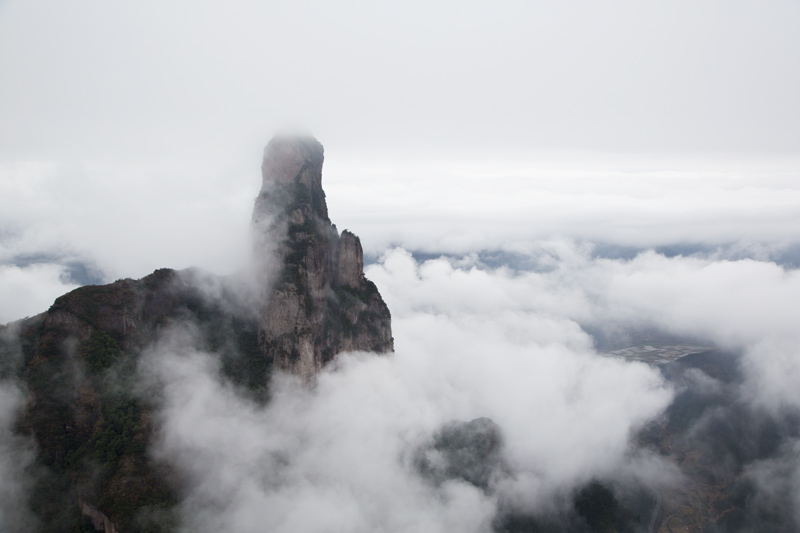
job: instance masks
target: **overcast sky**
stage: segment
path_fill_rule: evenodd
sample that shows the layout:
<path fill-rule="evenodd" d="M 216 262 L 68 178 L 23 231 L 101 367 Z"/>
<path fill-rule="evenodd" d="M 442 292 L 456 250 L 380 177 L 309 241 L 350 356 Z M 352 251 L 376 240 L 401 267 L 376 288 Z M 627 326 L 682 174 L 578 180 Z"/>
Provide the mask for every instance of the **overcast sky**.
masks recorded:
<path fill-rule="evenodd" d="M 217 381 L 213 360 L 177 333 L 153 348 L 153 374 L 166 390 L 157 449 L 197 479 L 182 505 L 189 522 L 209 517 L 259 531 L 261 520 L 275 520 L 274 530 L 319 530 L 316 524 L 294 520 L 313 513 L 349 530 L 483 530 L 499 500 L 463 486 L 428 487 L 398 459 L 449 420 L 491 416 L 502 428 L 515 478 L 500 489 L 529 503 L 579 485 L 592 476 L 631 475 L 653 485 L 670 470 L 629 454 L 628 436 L 669 404 L 673 393 L 652 368 L 597 356 L 585 327 L 651 327 L 741 351 L 747 368 L 742 397 L 773 410 L 800 407 L 797 319 L 800 294 L 800 1 L 660 1 L 379 2 L 0 1 L 0 324 L 46 310 L 55 297 L 83 283 L 142 277 L 157 268 L 197 266 L 221 274 L 233 273 L 248 261 L 250 212 L 260 185 L 261 149 L 277 130 L 309 131 L 325 145 L 324 183 L 332 222 L 359 235 L 371 264 L 366 268 L 392 310 L 397 354 L 381 358 L 344 357 L 322 375 L 315 393 L 286 386 L 272 408 L 258 409 Z M 8 459 L 0 464 L 0 494 L 17 494 L 30 453 L 13 435 L 11 412 L 22 396 L 14 385 L 0 383 L 0 449 Z M 283 453 L 289 459 L 281 486 L 264 486 L 265 473 Z"/>
<path fill-rule="evenodd" d="M 394 245 L 429 253 L 467 253 L 484 249 L 528 252 L 537 240 L 555 237 L 635 249 L 657 246 L 726 246 L 727 253 L 770 258 L 793 253 L 800 211 L 800 2 L 723 2 L 407 2 L 390 6 L 368 2 L 120 2 L 0 1 L 0 322 L 35 313 L 75 283 L 144 276 L 155 268 L 199 266 L 221 274 L 239 269 L 249 250 L 247 230 L 253 198 L 259 189 L 261 149 L 275 131 L 286 128 L 312 132 L 326 147 L 325 184 L 333 223 L 356 232 L 373 259 Z"/>
<path fill-rule="evenodd" d="M 0 11 L 2 153 L 5 158 L 47 160 L 121 157 L 138 161 L 178 156 L 209 161 L 213 155 L 228 162 L 251 146 L 260 146 L 277 126 L 288 125 L 312 130 L 330 148 L 356 153 L 380 151 L 389 156 L 410 152 L 454 153 L 561 150 L 591 150 L 681 152 L 795 152 L 800 151 L 800 34 L 800 4 L 795 1 L 740 2 L 710 1 L 632 2 L 405 2 L 392 6 L 370 2 L 219 2 L 196 1 L 113 3 L 98 1 L 33 1 L 3 1 Z"/>

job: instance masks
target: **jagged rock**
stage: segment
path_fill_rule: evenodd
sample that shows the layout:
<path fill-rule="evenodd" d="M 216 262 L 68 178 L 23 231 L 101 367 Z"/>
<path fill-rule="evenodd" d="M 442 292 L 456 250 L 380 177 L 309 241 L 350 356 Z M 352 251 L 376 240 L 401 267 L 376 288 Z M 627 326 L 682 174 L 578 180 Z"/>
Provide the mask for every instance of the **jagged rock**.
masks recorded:
<path fill-rule="evenodd" d="M 47 312 L 0 328 L 0 380 L 12 375 L 21 379 L 30 398 L 16 421 L 15 430 L 34 439 L 37 449 L 37 475 L 30 504 L 44 531 L 76 531 L 84 518 L 105 531 L 148 530 L 141 511 L 172 521 L 172 509 L 180 495 L 170 466 L 152 461 L 147 448 L 154 430 L 153 413 L 156 399 L 136 391 L 136 367 L 142 353 L 165 332 L 190 324 L 193 344 L 219 359 L 221 374 L 256 401 L 267 401 L 269 376 L 273 367 L 309 378 L 338 353 L 356 350 L 382 352 L 393 350 L 389 311 L 374 285 L 363 276 L 363 252 L 358 237 L 346 231 L 340 235 L 329 219 L 321 182 L 323 146 L 312 138 L 275 138 L 266 147 L 262 169 L 263 185 L 256 202 L 253 218 L 259 289 L 254 291 L 249 276 L 218 277 L 192 269 L 181 271 L 161 269 L 139 280 L 124 279 L 105 285 L 83 286 L 58 298 Z"/>
<path fill-rule="evenodd" d="M 313 137 L 276 137 L 265 147 L 262 168 L 262 189 L 256 201 L 253 216 L 256 256 L 262 258 L 261 268 L 267 289 L 259 319 L 259 348 L 274 367 L 310 378 L 338 353 L 345 351 L 389 352 L 393 349 L 389 311 L 373 283 L 366 279 L 363 272 L 363 251 L 358 237 L 346 230 L 340 235 L 329 219 L 322 183 L 323 146 Z"/>

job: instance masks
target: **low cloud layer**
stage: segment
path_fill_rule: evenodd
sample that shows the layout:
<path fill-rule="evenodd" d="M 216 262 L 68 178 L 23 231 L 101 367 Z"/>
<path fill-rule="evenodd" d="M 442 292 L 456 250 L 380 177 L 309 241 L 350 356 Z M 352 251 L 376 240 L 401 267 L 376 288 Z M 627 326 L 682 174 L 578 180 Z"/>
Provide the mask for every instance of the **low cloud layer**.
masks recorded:
<path fill-rule="evenodd" d="M 477 253 L 502 253 L 494 265 L 541 257 L 543 247 L 554 238 L 592 246 L 592 256 L 630 259 L 643 250 L 654 247 L 670 255 L 693 255 L 706 259 L 757 259 L 796 268 L 800 263 L 800 239 L 792 229 L 800 225 L 800 194 L 797 162 L 791 159 L 709 160 L 645 160 L 627 157 L 570 158 L 566 156 L 490 162 L 485 161 L 392 163 L 391 158 L 371 165 L 328 149 L 324 180 L 331 217 L 340 229 L 349 228 L 357 233 L 372 261 L 393 245 L 435 256 L 442 253 L 461 256 Z M 125 277 L 139 278 L 161 267 L 185 268 L 193 265 L 222 275 L 243 268 L 251 251 L 247 228 L 259 180 L 257 171 L 232 171 L 227 168 L 165 165 L 144 168 L 95 164 L 68 168 L 51 165 L 8 165 L 0 168 L 2 195 L 0 202 L 0 263 L 7 265 L 0 272 L 0 287 L 38 287 L 42 295 L 37 308 L 41 312 L 53 298 L 78 283 L 106 282 Z M 14 320 L 31 313 L 32 299 L 4 297 L 0 321 Z M 253 150 L 251 168 L 257 168 L 259 150 Z"/>
<path fill-rule="evenodd" d="M 531 152 L 522 157 L 511 154 L 491 161 L 467 158 L 459 161 L 428 160 L 412 162 L 388 158 L 383 160 L 333 159 L 327 163 L 326 186 L 332 216 L 341 227 L 358 228 L 369 254 L 378 255 L 391 246 L 432 253 L 467 254 L 482 250 L 498 250 L 528 254 L 536 250 L 538 241 L 557 237 L 596 245 L 598 253 L 632 256 L 649 247 L 666 247 L 685 255 L 700 252 L 708 257 L 727 258 L 750 257 L 765 260 L 791 259 L 795 266 L 800 265 L 799 240 L 793 228 L 800 224 L 800 162 L 795 158 L 673 158 L 571 153 L 553 154 Z"/>
<path fill-rule="evenodd" d="M 588 172 L 572 169 L 548 178 L 546 170 L 502 169 L 496 174 L 466 168 L 444 168 L 441 181 L 426 181 L 430 174 L 389 170 L 370 182 L 371 169 L 362 167 L 348 178 L 335 159 L 325 180 L 333 221 L 356 230 L 374 261 L 366 270 L 392 309 L 396 354 L 384 357 L 344 354 L 310 392 L 287 378 L 275 378 L 273 401 L 265 408 L 221 379 L 216 356 L 193 348 L 192 335 L 166 338 L 142 362 L 145 381 L 163 396 L 156 455 L 178 466 L 185 491 L 180 508 L 186 528 L 213 531 L 234 524 L 244 530 L 302 531 L 323 529 L 408 531 L 489 530 L 500 512 L 557 513 L 575 490 L 596 478 L 621 486 L 667 487 L 681 477 L 677 469 L 630 445 L 633 434 L 665 413 L 675 393 L 654 368 L 597 355 L 603 341 L 624 344 L 632 331 L 654 330 L 741 354 L 742 380 L 727 397 L 781 423 L 784 413 L 800 410 L 798 338 L 793 318 L 799 315 L 800 276 L 790 261 L 772 262 L 797 244 L 792 231 L 800 202 L 791 167 L 732 175 L 684 171 L 673 174 Z M 145 226 L 130 226 L 134 213 L 122 218 L 89 172 L 81 182 L 97 210 L 73 217 L 84 195 L 59 195 L 57 171 L 41 179 L 9 185 L 8 231 L 0 242 L 5 264 L 0 271 L 0 319 L 7 321 L 46 310 L 53 298 L 75 286 L 70 267 L 82 258 L 99 271 L 139 277 L 157 266 L 186 266 L 187 260 L 222 273 L 242 268 L 249 251 L 246 229 L 252 196 L 243 173 L 238 192 L 225 197 L 227 223 L 217 227 L 221 215 L 208 216 L 214 184 L 201 176 L 184 204 L 140 202 L 153 208 Z M 415 459 L 445 426 L 485 417 L 494 421 L 502 436 L 501 466 L 491 471 L 488 491 L 457 478 L 434 481 L 422 474 Z M 789 431 L 780 452 L 741 464 L 763 502 L 774 492 L 798 502 L 794 439 Z M 24 493 L 22 470 L 12 470 L 5 485 Z M 218 245 L 240 224 L 243 238 Z M 165 185 L 175 196 L 182 187 L 179 178 Z M 701 376 L 696 382 L 714 392 L 716 383 Z M 668 255 L 653 250 L 672 244 L 678 246 Z M 153 182 L 132 190 L 145 197 Z"/>
<path fill-rule="evenodd" d="M 156 456 L 179 465 L 188 486 L 181 508 L 185 528 L 202 531 L 233 529 L 245 531 L 490 531 L 499 509 L 541 513 L 556 510 L 575 489 L 597 477 L 658 487 L 674 482 L 680 475 L 661 460 L 632 450 L 631 435 L 664 410 L 672 398 L 671 390 L 652 367 L 595 355 L 590 337 L 570 318 L 545 307 L 559 298 L 558 289 L 530 288 L 530 278 L 516 278 L 507 272 L 457 268 L 442 260 L 418 265 L 406 251 L 395 250 L 368 273 L 380 286 L 392 309 L 397 352 L 391 355 L 345 354 L 323 373 L 311 391 L 286 376 L 276 376 L 270 404 L 259 407 L 221 380 L 215 357 L 195 350 L 190 332 L 176 332 L 154 347 L 141 366 L 147 382 L 164 394 Z M 415 465 L 415 455 L 448 423 L 488 417 L 501 428 L 503 469 L 493 476 L 488 492 L 457 478 L 438 484 L 426 479 Z M 526 295 L 539 292 L 541 299 L 527 300 Z"/>
<path fill-rule="evenodd" d="M 472 257 L 457 260 L 437 259 L 418 265 L 408 252 L 398 249 L 386 254 L 381 262 L 368 268 L 368 275 L 377 282 L 393 313 L 476 313 L 487 316 L 501 316 L 505 313 L 531 313 L 565 321 L 577 328 L 579 324 L 622 334 L 626 329 L 651 328 L 690 338 L 699 338 L 726 348 L 744 350 L 754 396 L 766 402 L 800 407 L 800 398 L 792 385 L 800 378 L 799 337 L 794 319 L 800 312 L 800 271 L 785 269 L 773 263 L 751 260 L 725 261 L 688 257 L 668 257 L 647 251 L 628 261 L 592 258 L 591 249 L 562 241 L 542 242 L 534 261 L 540 271 L 517 272 L 507 268 L 488 269 Z M 528 320 L 520 322 L 520 328 L 533 338 L 543 338 L 542 333 Z"/>
<path fill-rule="evenodd" d="M 159 268 L 184 268 L 196 266 L 218 273 L 229 273 L 245 265 L 250 252 L 248 227 L 254 198 L 260 181 L 258 174 L 216 169 L 215 175 L 186 163 L 177 167 L 167 164 L 146 167 L 122 162 L 118 164 L 24 164 L 0 165 L 0 324 L 46 310 L 55 298 L 80 284 L 107 283 L 124 277 L 140 278 Z M 258 161 L 258 150 L 252 159 Z"/>
<path fill-rule="evenodd" d="M 402 248 L 390 249 L 366 269 L 392 310 L 396 352 L 389 355 L 341 354 L 310 389 L 288 376 L 273 376 L 270 402 L 264 405 L 222 377 L 218 354 L 202 352 L 189 324 L 165 335 L 139 360 L 140 387 L 159 403 L 152 457 L 175 465 L 181 490 L 180 519 L 185 530 L 298 531 L 492 531 L 503 512 L 559 515 L 577 489 L 598 478 L 614 486 L 667 490 L 683 482 L 679 468 L 633 444 L 637 432 L 666 413 L 677 392 L 654 367 L 597 354 L 599 337 L 624 339 L 631 331 L 652 330 L 722 348 L 741 365 L 742 380 L 724 385 L 696 370 L 689 373 L 688 385 L 696 394 L 727 399 L 686 432 L 686 439 L 704 439 L 742 413 L 784 430 L 786 415 L 799 412 L 797 336 L 792 317 L 799 315 L 800 272 L 754 259 L 732 261 L 700 257 L 669 257 L 649 251 L 628 260 L 595 257 L 591 246 L 567 240 L 538 241 L 526 257 L 526 270 L 486 265 L 480 254 L 419 260 Z M 488 464 L 484 487 L 448 471 L 447 457 L 430 446 L 446 427 L 481 418 L 488 418 L 499 428 L 499 458 Z M 781 494 L 781 510 L 797 501 L 796 439 L 787 432 L 771 455 L 744 456 L 743 477 L 755 487 L 750 505 L 768 509 L 773 494 Z M 7 430 L 0 441 L 14 461 L 3 463 L 6 490 L 24 495 L 26 447 Z M 21 397 L 17 389 L 5 389 L 7 424 Z M 431 477 L 420 466 L 420 453 L 437 473 Z"/>
<path fill-rule="evenodd" d="M 64 279 L 65 270 L 61 265 L 47 263 L 22 267 L 10 265 L 0 265 L 0 324 L 4 324 L 13 320 L 35 315 L 47 310 L 57 297 L 79 286 Z"/>
<path fill-rule="evenodd" d="M 143 277 L 157 268 L 196 266 L 220 275 L 242 270 L 250 254 L 249 225 L 262 144 L 282 121 L 312 129 L 326 146 L 325 187 L 333 222 L 360 235 L 374 279 L 392 311 L 397 352 L 387 357 L 343 354 L 310 391 L 285 377 L 275 377 L 272 403 L 263 407 L 220 377 L 216 355 L 196 350 L 190 330 L 163 338 L 141 362 L 142 385 L 162 396 L 156 455 L 178 465 L 185 489 L 181 512 L 187 530 L 486 531 L 499 509 L 552 510 L 575 488 L 594 478 L 654 488 L 674 482 L 680 473 L 630 445 L 631 434 L 662 415 L 677 393 L 654 368 L 597 355 L 601 343 L 631 339 L 631 331 L 653 330 L 722 348 L 734 358 L 742 380 L 725 385 L 696 372 L 691 384 L 785 430 L 800 408 L 800 337 L 795 322 L 800 313 L 800 122 L 798 60 L 800 6 L 787 1 L 755 6 L 715 1 L 647 5 L 626 0 L 574 6 L 523 2 L 490 8 L 413 2 L 396 11 L 357 1 L 335 6 L 245 2 L 234 9 L 211 6 L 113 6 L 90 0 L 69 4 L 8 0 L 0 5 L 0 67 L 16 82 L 0 86 L 0 232 L 0 324 L 45 311 L 56 297 L 82 284 Z M 432 481 L 423 475 L 413 459 L 449 422 L 491 418 L 502 433 L 502 455 L 487 491 L 457 479 Z M 22 529 L 30 448 L 11 431 L 25 391 L 0 380 L 0 529 Z M 800 508 L 797 434 L 786 430 L 775 454 L 738 464 L 757 489 L 752 501 Z M 728 420 L 741 412 L 722 407 L 713 415 Z"/>
<path fill-rule="evenodd" d="M 155 456 L 177 465 L 186 487 L 180 509 L 184 527 L 201 532 L 232 528 L 243 531 L 491 531 L 499 512 L 553 513 L 573 491 L 595 478 L 620 485 L 668 488 L 681 480 L 677 467 L 633 447 L 631 437 L 647 423 L 661 416 L 675 393 L 654 368 L 596 354 L 592 339 L 580 325 L 610 332 L 652 327 L 744 353 L 741 384 L 726 388 L 740 411 L 769 417 L 800 410 L 797 394 L 797 336 L 790 318 L 797 315 L 798 274 L 771 263 L 666 257 L 649 252 L 628 261 L 593 258 L 587 249 L 567 242 L 548 242 L 549 269 L 522 272 L 476 264 L 475 257 L 416 261 L 408 251 L 394 248 L 368 269 L 392 310 L 397 352 L 390 355 L 342 354 L 310 390 L 286 375 L 274 377 L 272 401 L 263 407 L 220 377 L 217 358 L 195 348 L 191 330 L 177 330 L 163 338 L 142 360 L 143 382 L 162 396 Z M 457 477 L 435 481 L 420 472 L 418 455 L 442 429 L 455 421 L 465 422 L 483 417 L 493 420 L 502 435 L 501 461 L 484 489 Z M 744 477 L 757 487 L 750 505 L 765 509 L 771 493 L 781 493 L 786 506 L 797 500 L 796 443 L 790 438 L 776 455 L 745 464 Z M 721 385 L 698 370 L 691 372 L 690 386 L 699 394 L 719 395 Z M 708 415 L 724 423 L 728 414 L 718 409 Z M 698 437 L 709 423 L 708 419 L 692 431 Z"/>

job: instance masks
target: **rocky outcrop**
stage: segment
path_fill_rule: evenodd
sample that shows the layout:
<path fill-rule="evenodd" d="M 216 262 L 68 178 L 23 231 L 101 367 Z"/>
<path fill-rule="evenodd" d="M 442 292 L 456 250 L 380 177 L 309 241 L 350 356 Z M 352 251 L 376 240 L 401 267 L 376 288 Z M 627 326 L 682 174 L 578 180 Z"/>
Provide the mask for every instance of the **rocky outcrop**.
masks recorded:
<path fill-rule="evenodd" d="M 315 139 L 310 137 L 276 137 L 265 147 L 262 168 L 262 189 L 256 200 L 253 216 L 256 253 L 265 289 L 258 325 L 259 349 L 274 367 L 310 378 L 338 353 L 345 351 L 389 352 L 393 349 L 389 311 L 373 283 L 366 279 L 363 272 L 363 251 L 358 237 L 346 230 L 340 235 L 329 219 L 322 183 L 323 146 Z"/>
<path fill-rule="evenodd" d="M 185 341 L 218 359 L 220 375 L 253 401 L 268 402 L 271 370 L 290 371 L 309 379 L 341 351 L 392 351 L 390 313 L 374 285 L 364 277 L 360 239 L 346 230 L 340 235 L 329 219 L 321 182 L 323 148 L 315 139 L 276 138 L 265 149 L 262 190 L 257 198 L 253 218 L 258 278 L 254 285 L 248 276 L 220 277 L 194 270 L 160 269 L 139 280 L 125 279 L 105 285 L 82 286 L 58 298 L 47 312 L 0 328 L 0 379 L 17 375 L 30 398 L 16 420 L 15 431 L 35 440 L 37 451 L 31 505 L 43 531 L 159 531 L 159 526 L 177 521 L 178 479 L 169 465 L 155 461 L 149 451 L 158 397 L 142 394 L 137 369 L 143 355 L 155 341 L 178 330 L 192 332 Z"/>

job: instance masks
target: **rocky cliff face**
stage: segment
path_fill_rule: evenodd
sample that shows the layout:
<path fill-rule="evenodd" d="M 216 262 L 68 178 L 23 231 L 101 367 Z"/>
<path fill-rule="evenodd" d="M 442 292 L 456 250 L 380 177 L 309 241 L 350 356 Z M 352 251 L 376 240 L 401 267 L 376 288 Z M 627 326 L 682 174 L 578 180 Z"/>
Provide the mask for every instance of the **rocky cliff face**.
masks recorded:
<path fill-rule="evenodd" d="M 313 138 L 275 138 L 266 146 L 262 168 L 263 184 L 255 204 L 253 227 L 259 276 L 255 291 L 249 281 L 236 276 L 223 278 L 191 270 L 160 269 L 140 280 L 120 280 L 104 286 L 84 286 L 58 298 L 47 312 L 0 328 L 0 379 L 19 380 L 30 397 L 15 423 L 17 433 L 33 438 L 37 447 L 36 473 L 29 504 L 43 532 L 89 531 L 99 527 L 107 531 L 170 531 L 176 529 L 173 509 L 181 494 L 171 465 L 154 462 L 148 450 L 154 430 L 157 400 L 137 389 L 137 370 L 143 352 L 166 332 L 189 324 L 197 348 L 218 357 L 222 376 L 256 401 L 267 402 L 270 372 L 276 368 L 309 378 L 338 353 L 350 350 L 385 352 L 393 350 L 389 311 L 374 285 L 364 277 L 362 249 L 358 238 L 347 230 L 340 235 L 328 217 L 321 181 L 323 147 Z"/>
<path fill-rule="evenodd" d="M 255 204 L 253 223 L 256 240 L 256 256 L 260 258 L 266 291 L 258 325 L 260 350 L 274 367 L 310 378 L 338 353 L 353 350 L 387 352 L 393 349 L 389 311 L 373 283 L 366 279 L 363 272 L 363 251 L 358 237 L 347 231 L 339 233 L 328 217 L 326 201 L 321 182 L 323 147 L 315 138 L 275 137 L 265 148 L 262 169 L 262 188 Z"/>

